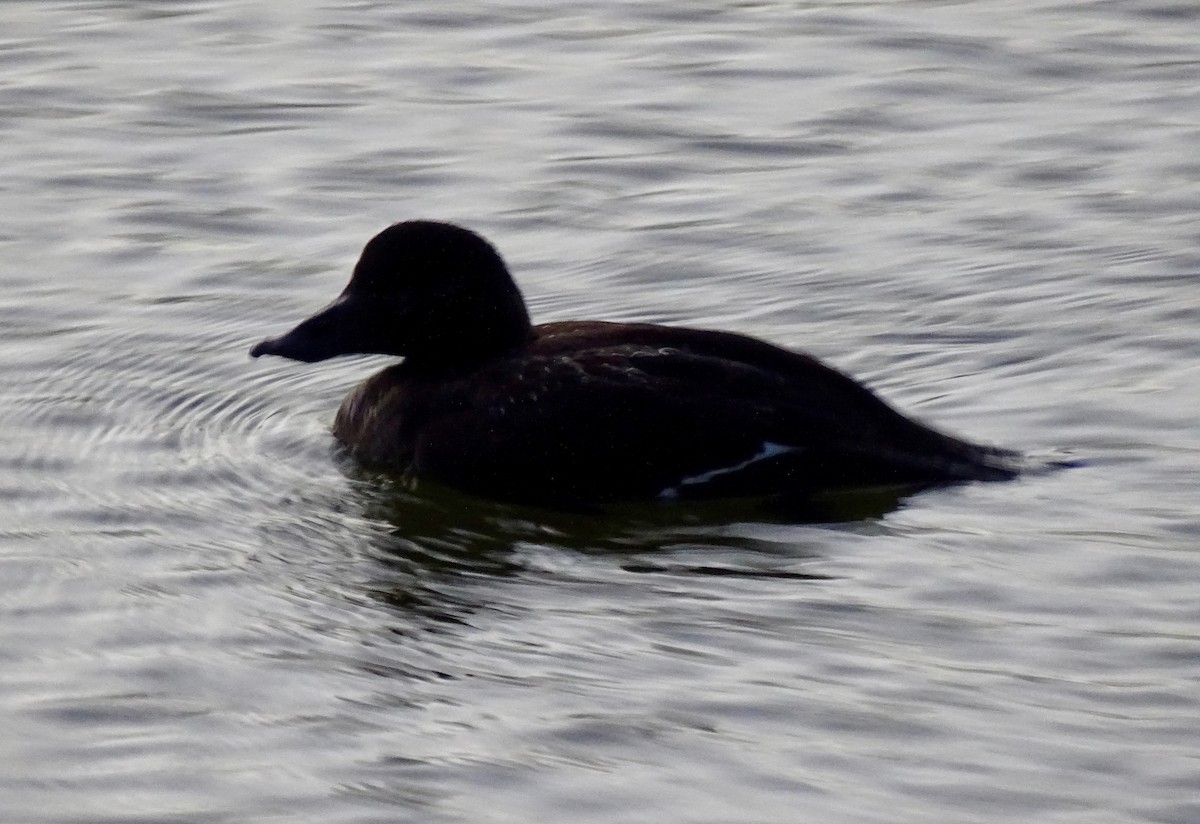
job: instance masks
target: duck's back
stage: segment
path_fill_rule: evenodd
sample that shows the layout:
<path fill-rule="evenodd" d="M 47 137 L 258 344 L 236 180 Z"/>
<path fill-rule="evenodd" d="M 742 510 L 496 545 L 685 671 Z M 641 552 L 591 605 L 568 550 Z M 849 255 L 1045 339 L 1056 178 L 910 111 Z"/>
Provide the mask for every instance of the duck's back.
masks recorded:
<path fill-rule="evenodd" d="M 382 371 L 350 394 L 339 411 L 334 432 L 358 458 L 493 496 L 548 502 L 793 494 L 848 487 L 931 484 L 961 480 L 1006 478 L 1015 474 L 1014 455 L 951 438 L 902 416 L 858 383 L 810 357 L 738 334 L 644 324 L 566 322 L 538 325 L 529 344 L 473 368 L 448 372 L 406 363 Z"/>

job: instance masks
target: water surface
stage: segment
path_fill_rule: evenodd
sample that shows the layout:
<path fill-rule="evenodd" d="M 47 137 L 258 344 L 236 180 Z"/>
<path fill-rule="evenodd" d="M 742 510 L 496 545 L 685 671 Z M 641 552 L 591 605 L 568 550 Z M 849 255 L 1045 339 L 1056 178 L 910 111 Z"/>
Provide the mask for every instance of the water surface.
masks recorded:
<path fill-rule="evenodd" d="M 1200 7 L 1171 2 L 627 3 L 244 3 L 24 2 L 0 9 L 0 128 L 7 165 L 0 191 L 0 323 L 0 811 L 8 822 L 496 821 L 1193 822 L 1200 819 L 1200 609 L 1197 605 L 1200 305 Z M 327 432 L 341 395 L 387 360 L 363 357 L 309 367 L 245 355 L 253 341 L 284 329 L 337 294 L 362 243 L 390 222 L 415 216 L 463 221 L 500 246 L 540 321 L 586 317 L 736 328 L 822 356 L 925 420 L 983 441 L 1082 458 L 1080 468 L 922 494 L 889 511 L 834 523 L 773 523 L 719 511 L 697 518 L 641 512 L 591 518 L 538 513 L 443 493 L 414 494 L 345 460 Z"/>

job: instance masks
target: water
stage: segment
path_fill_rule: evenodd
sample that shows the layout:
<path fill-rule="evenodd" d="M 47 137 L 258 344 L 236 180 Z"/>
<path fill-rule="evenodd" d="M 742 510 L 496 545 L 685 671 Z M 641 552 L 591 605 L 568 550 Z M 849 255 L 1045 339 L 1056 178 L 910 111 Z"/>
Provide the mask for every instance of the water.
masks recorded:
<path fill-rule="evenodd" d="M 7 164 L 0 190 L 0 320 L 0 811 L 5 822 L 485 821 L 1192 822 L 1200 819 L 1200 653 L 1197 377 L 1200 299 L 1200 6 L 1172 2 L 786 3 L 255 4 L 212 2 L 22 2 L 0 8 L 0 129 Z M 538 320 L 590 317 L 732 327 L 812 352 L 851 372 L 918 417 L 981 440 L 1084 459 L 1077 469 L 921 494 L 889 513 L 830 524 L 766 524 L 716 511 L 697 521 L 650 513 L 578 519 L 445 495 L 415 496 L 345 461 L 327 431 L 342 394 L 385 361 L 358 358 L 310 367 L 246 358 L 250 343 L 287 327 L 337 294 L 362 243 L 387 223 L 416 216 L 459 220 L 492 238 L 509 260 Z"/>

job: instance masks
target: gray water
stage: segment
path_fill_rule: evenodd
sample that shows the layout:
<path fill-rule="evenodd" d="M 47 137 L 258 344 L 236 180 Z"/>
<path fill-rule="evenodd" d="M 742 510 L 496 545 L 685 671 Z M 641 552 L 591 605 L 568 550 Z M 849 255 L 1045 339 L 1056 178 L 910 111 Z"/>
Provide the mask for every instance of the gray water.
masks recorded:
<path fill-rule="evenodd" d="M 1200 6 L 1192 2 L 529 2 L 525 4 L 152 2 L 107 1 L 0 5 L 0 278 L 0 820 L 7 822 L 1090 822 L 1200 822 L 1200 426 Z M 708 512 L 572 517 L 405 489 L 346 460 L 327 431 L 341 395 L 387 360 L 361 357 L 312 366 L 247 358 L 248 347 L 318 308 L 340 291 L 363 242 L 388 223 L 417 216 L 459 221 L 485 234 L 504 252 L 538 320 L 604 317 L 738 329 L 817 354 L 922 419 L 973 438 L 1080 461 L 1078 468 L 919 494 L 890 511 L 832 523 L 778 524 Z"/>

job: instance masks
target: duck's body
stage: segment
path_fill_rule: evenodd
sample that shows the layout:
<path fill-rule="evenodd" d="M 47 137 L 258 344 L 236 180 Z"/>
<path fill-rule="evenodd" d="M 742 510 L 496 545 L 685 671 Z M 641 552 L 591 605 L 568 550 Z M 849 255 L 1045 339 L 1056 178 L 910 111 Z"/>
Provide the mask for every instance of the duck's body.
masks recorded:
<path fill-rule="evenodd" d="M 406 361 L 377 373 L 350 393 L 338 411 L 333 432 L 360 460 L 493 497 L 552 503 L 583 503 L 661 498 L 802 496 L 832 489 L 877 486 L 924 486 L 957 481 L 1005 479 L 1016 474 L 1016 454 L 951 438 L 903 416 L 852 379 L 810 357 L 734 333 L 645 324 L 566 322 L 531 326 L 522 299 L 497 253 L 477 235 L 447 224 L 418 221 L 391 226 L 369 243 L 346 291 L 333 305 L 284 336 L 261 343 L 251 351 L 311 361 L 360 351 L 404 355 Z"/>

